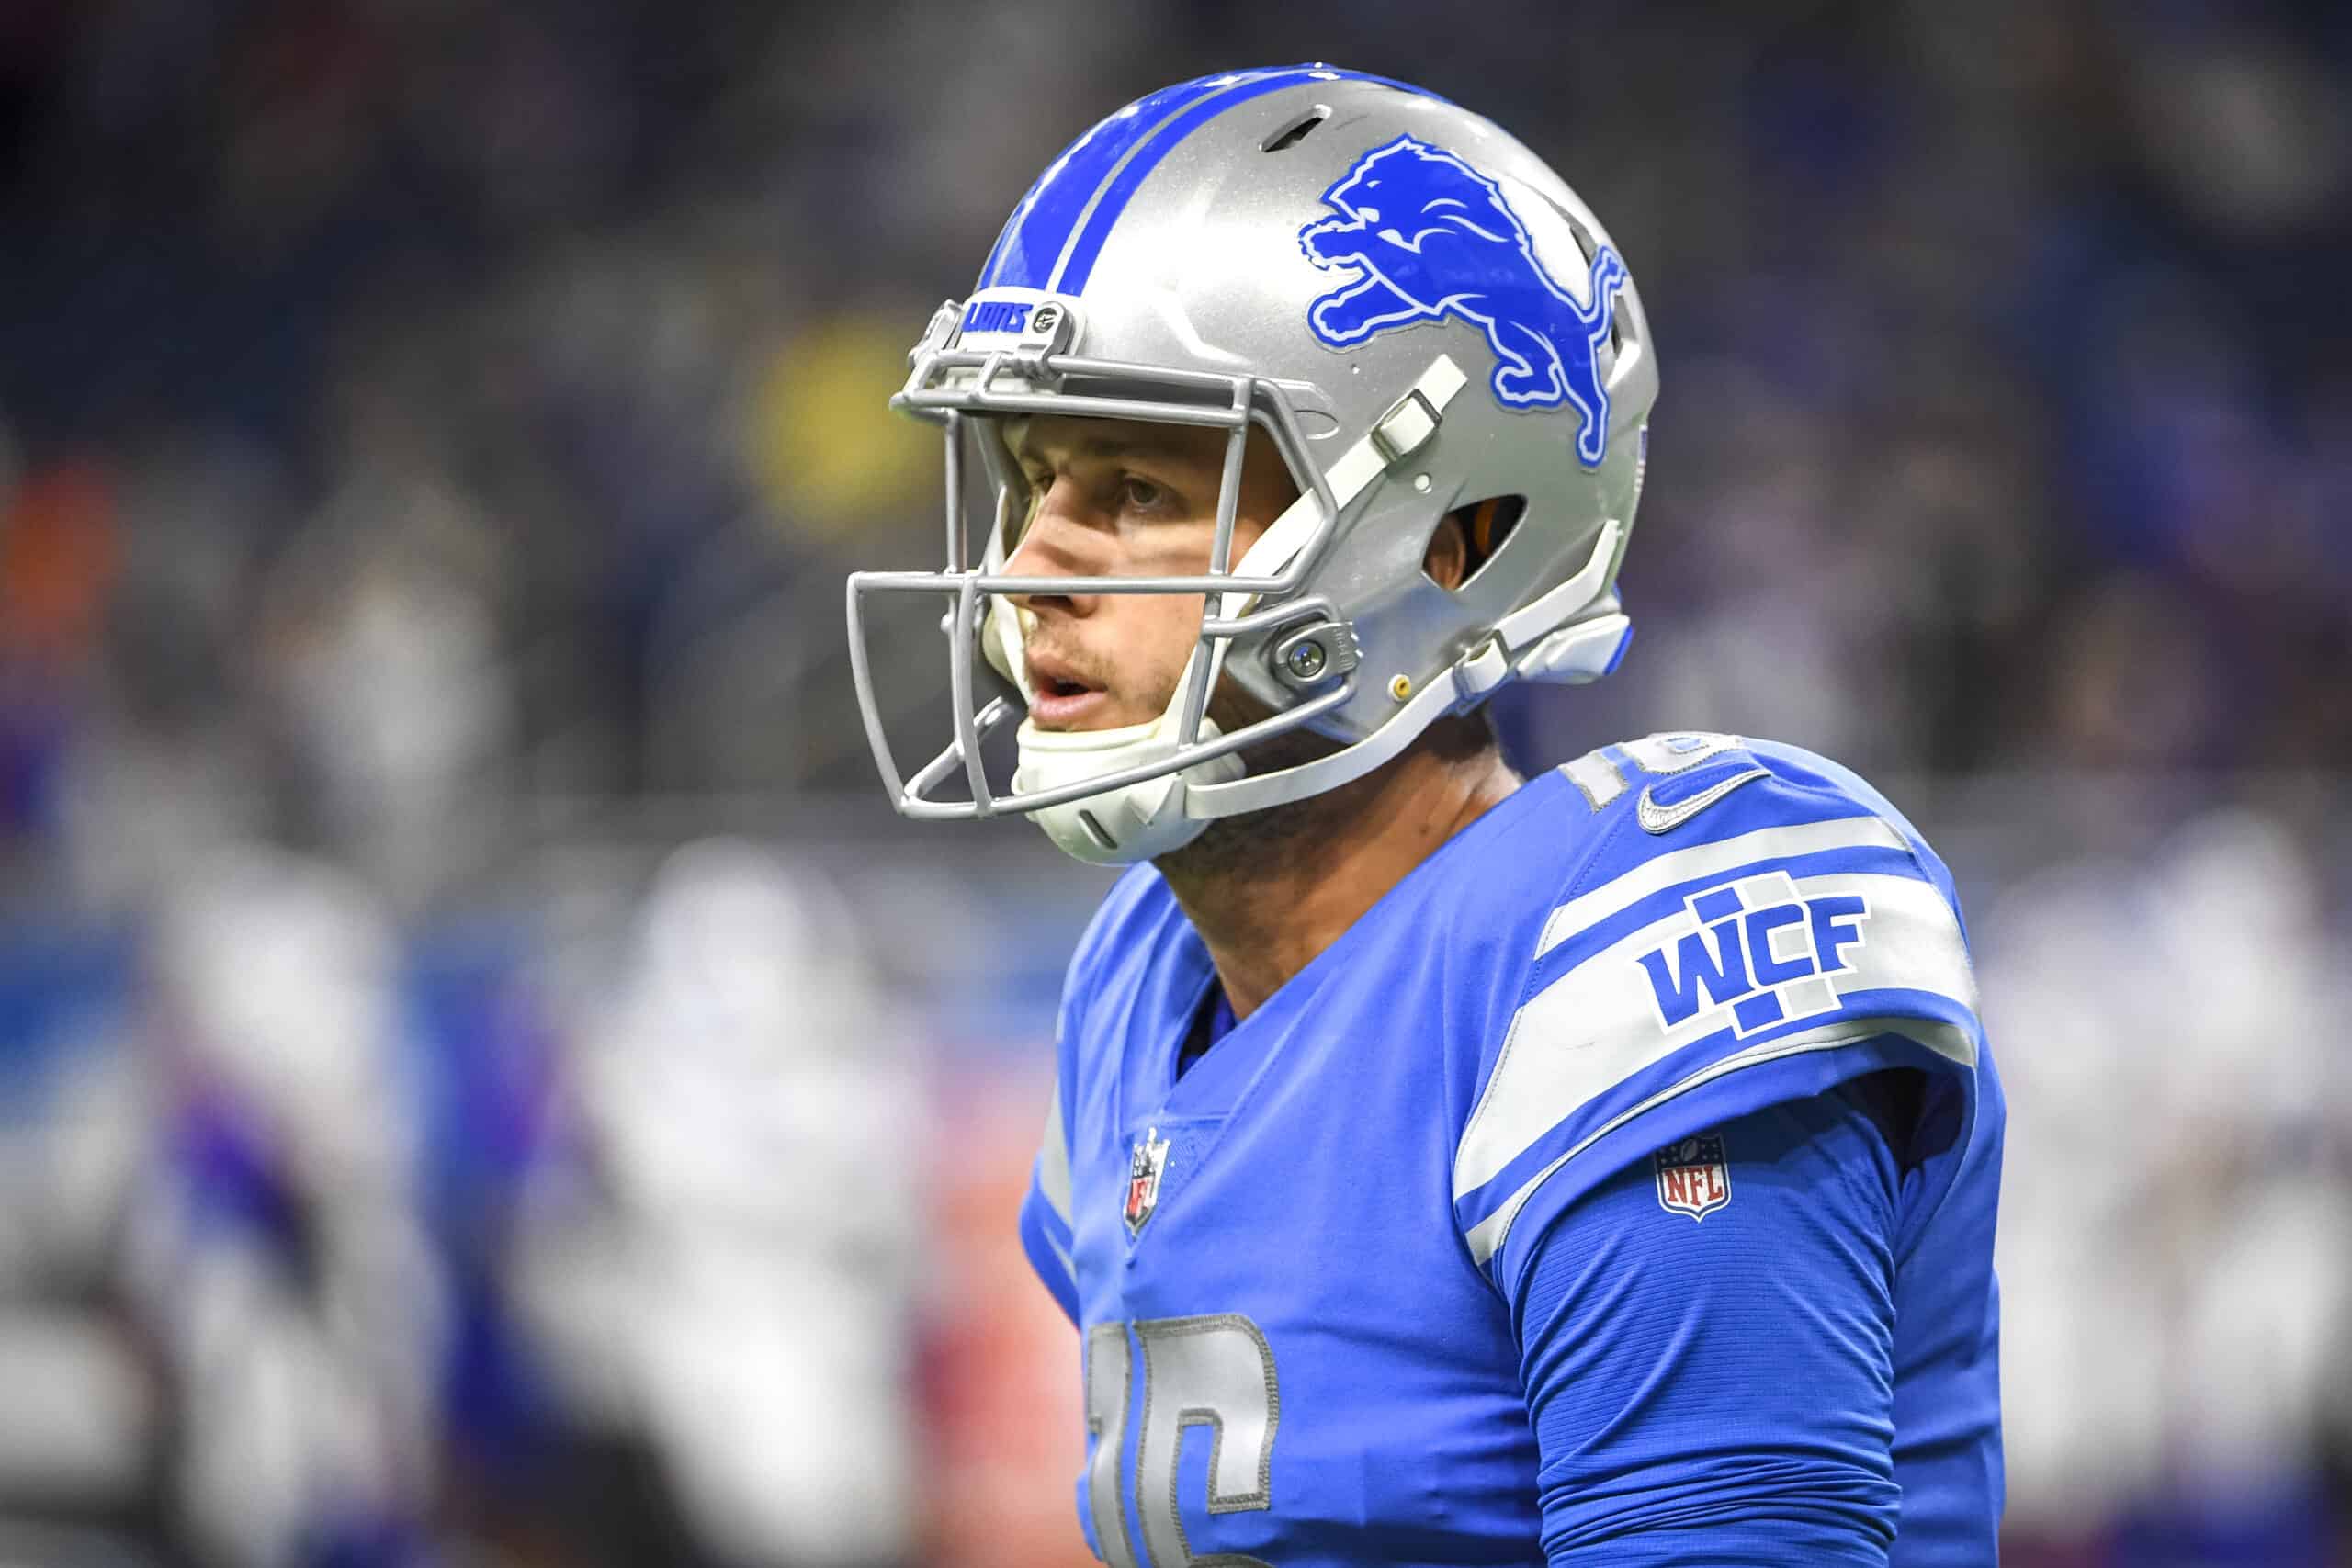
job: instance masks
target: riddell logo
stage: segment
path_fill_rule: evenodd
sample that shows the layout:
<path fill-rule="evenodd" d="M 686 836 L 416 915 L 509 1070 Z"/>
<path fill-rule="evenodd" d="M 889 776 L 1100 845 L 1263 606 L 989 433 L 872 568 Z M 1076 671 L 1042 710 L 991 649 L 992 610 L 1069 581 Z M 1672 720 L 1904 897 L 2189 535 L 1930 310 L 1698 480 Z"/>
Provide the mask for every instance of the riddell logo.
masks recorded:
<path fill-rule="evenodd" d="M 1866 899 L 1854 894 L 1803 898 L 1786 872 L 1774 872 L 1694 895 L 1685 901 L 1691 929 L 1636 959 L 1646 975 L 1662 1027 L 1671 1032 L 1702 1016 L 1726 1013 L 1736 1035 L 1743 1037 L 1781 1023 L 1835 1011 L 1840 999 L 1830 976 L 1852 970 L 1849 952 L 1865 944 L 1861 923 L 1871 918 Z"/>

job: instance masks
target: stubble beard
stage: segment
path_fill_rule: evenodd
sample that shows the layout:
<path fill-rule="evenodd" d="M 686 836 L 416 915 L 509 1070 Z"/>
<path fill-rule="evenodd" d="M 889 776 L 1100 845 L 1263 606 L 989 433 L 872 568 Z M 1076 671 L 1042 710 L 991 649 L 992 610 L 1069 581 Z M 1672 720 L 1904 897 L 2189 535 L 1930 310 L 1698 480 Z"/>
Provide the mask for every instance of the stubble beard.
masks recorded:
<path fill-rule="evenodd" d="M 1216 884 L 1283 882 L 1307 873 L 1341 852 L 1355 824 L 1383 809 L 1382 797 L 1397 771 L 1410 758 L 1430 754 L 1447 763 L 1460 763 L 1483 755 L 1499 757 L 1499 741 L 1487 709 L 1437 719 L 1396 757 L 1355 779 L 1315 795 L 1239 815 L 1212 819 L 1197 839 L 1152 862 L 1178 891 Z M 1247 749 L 1242 754 L 1250 774 L 1260 777 L 1326 759 L 1347 746 L 1302 726 Z M 1227 684 L 1213 694 L 1208 714 L 1227 735 L 1267 716 L 1271 711 Z"/>
<path fill-rule="evenodd" d="M 1180 888 L 1215 883 L 1269 881 L 1288 877 L 1306 869 L 1337 844 L 1342 828 L 1367 809 L 1380 793 L 1387 770 L 1384 768 L 1318 795 L 1230 817 L 1211 819 L 1197 838 L 1153 862 L 1170 884 Z M 1320 761 L 1345 750 L 1344 744 L 1301 726 L 1247 749 L 1242 755 L 1251 776 L 1262 776 Z M 1211 716 L 1226 734 L 1267 716 L 1267 710 L 1230 691 L 1218 693 L 1208 706 Z"/>

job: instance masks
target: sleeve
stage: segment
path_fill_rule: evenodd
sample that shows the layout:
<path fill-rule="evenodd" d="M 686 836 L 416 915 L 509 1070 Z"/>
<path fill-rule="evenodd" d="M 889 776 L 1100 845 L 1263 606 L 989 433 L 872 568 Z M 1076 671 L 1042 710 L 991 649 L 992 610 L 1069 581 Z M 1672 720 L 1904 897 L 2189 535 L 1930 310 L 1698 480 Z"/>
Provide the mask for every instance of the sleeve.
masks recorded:
<path fill-rule="evenodd" d="M 1901 1497 L 1893 1472 L 1894 1240 L 1899 1177 L 1892 1154 L 1864 1110 L 1835 1091 L 1753 1112 L 1626 1167 L 1532 1234 L 1511 1305 L 1531 1418 L 1539 1445 L 1544 1548 L 1552 1568 L 1864 1564 L 1884 1568 Z"/>
<path fill-rule="evenodd" d="M 1966 1145 L 1972 1132 L 1982 1037 L 1973 970 L 1948 874 L 1921 843 L 1840 787 L 1793 786 L 1773 776 L 1734 793 L 1695 821 L 1657 836 L 1623 820 L 1596 865 L 1572 882 L 1548 918 L 1511 996 L 1480 1024 L 1494 1050 L 1458 1145 L 1453 1180 L 1456 1220 L 1472 1259 L 1507 1298 L 1516 1292 L 1528 1240 L 1557 1214 L 1658 1147 L 1766 1108 L 1815 1096 L 1868 1074 L 1910 1068 L 1949 1086 L 1953 1115 L 1937 1135 Z M 1905 1211 L 1912 1235 L 1934 1214 L 1942 1194 L 1924 1191 Z"/>
<path fill-rule="evenodd" d="M 1079 1320 L 1080 1311 L 1074 1270 L 1071 1260 L 1070 1168 L 1058 1083 L 1051 1099 L 1046 1125 L 1020 1214 L 1020 1235 L 1025 1253 L 1043 1283 L 1075 1325 Z"/>

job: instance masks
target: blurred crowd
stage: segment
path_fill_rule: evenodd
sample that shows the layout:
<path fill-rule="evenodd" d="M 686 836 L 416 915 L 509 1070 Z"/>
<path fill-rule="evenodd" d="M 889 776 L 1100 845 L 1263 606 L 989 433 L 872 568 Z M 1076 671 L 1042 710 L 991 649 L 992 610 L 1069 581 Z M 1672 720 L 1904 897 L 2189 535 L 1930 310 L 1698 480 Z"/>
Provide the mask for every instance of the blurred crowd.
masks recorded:
<path fill-rule="evenodd" d="M 1508 698 L 1507 738 L 1532 763 L 1664 727 L 1741 729 L 1815 746 L 1898 786 L 1969 891 L 2015 1120 L 2006 1213 L 2014 1556 L 2025 1563 L 2325 1562 L 2346 1517 L 2352 1187 L 2352 24 L 2339 6 L 2199 4 L 1283 6 L 1023 0 L 816 6 L 731 0 L 8 0 L 0 33 L 0 1560 L 98 1563 L 1005 1563 L 1066 1561 L 1073 1368 L 1011 1241 L 1058 963 L 1094 883 L 1005 835 L 908 834 L 881 811 L 848 688 L 840 579 L 851 567 L 933 564 L 935 438 L 882 408 L 936 301 L 965 289 L 1018 192 L 1076 130 L 1149 87 L 1225 66 L 1321 58 L 1415 80 L 1486 110 L 1553 161 L 1605 217 L 1644 285 L 1666 378 L 1627 595 L 1642 635 L 1611 682 Z M 933 644 L 879 673 L 895 716 L 937 716 Z"/>
<path fill-rule="evenodd" d="M 628 905 L 577 894 L 535 953 L 478 930 L 405 939 L 381 897 L 335 864 L 263 845 L 220 846 L 150 915 L 134 945 L 17 939 L 0 957 L 7 1111 L 0 1120 L 0 1560 L 47 1564 L 888 1564 L 915 1560 L 918 1165 L 905 1145 L 927 1115 L 909 1034 L 818 877 L 742 840 L 710 840 L 673 852 Z"/>

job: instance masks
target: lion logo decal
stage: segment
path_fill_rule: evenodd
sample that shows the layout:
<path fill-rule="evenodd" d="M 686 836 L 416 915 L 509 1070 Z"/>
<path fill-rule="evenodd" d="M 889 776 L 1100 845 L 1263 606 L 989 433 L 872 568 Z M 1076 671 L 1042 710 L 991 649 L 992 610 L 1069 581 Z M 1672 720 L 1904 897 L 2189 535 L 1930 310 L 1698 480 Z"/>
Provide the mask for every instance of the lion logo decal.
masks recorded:
<path fill-rule="evenodd" d="M 1583 417 L 1576 448 L 1588 468 L 1601 462 L 1607 440 L 1608 395 L 1597 369 L 1598 348 L 1611 334 L 1615 299 L 1627 278 L 1623 264 L 1612 248 L 1601 244 L 1591 260 L 1589 304 L 1582 304 L 1553 277 L 1534 253 L 1527 229 L 1493 181 L 1452 153 L 1406 135 L 1365 153 L 1321 198 L 1338 215 L 1306 224 L 1298 236 L 1305 254 L 1318 267 L 1358 275 L 1311 304 L 1308 322 L 1320 341 L 1335 348 L 1350 347 L 1388 329 L 1453 316 L 1483 329 L 1496 361 L 1489 386 L 1505 407 L 1550 409 L 1571 402 Z"/>

